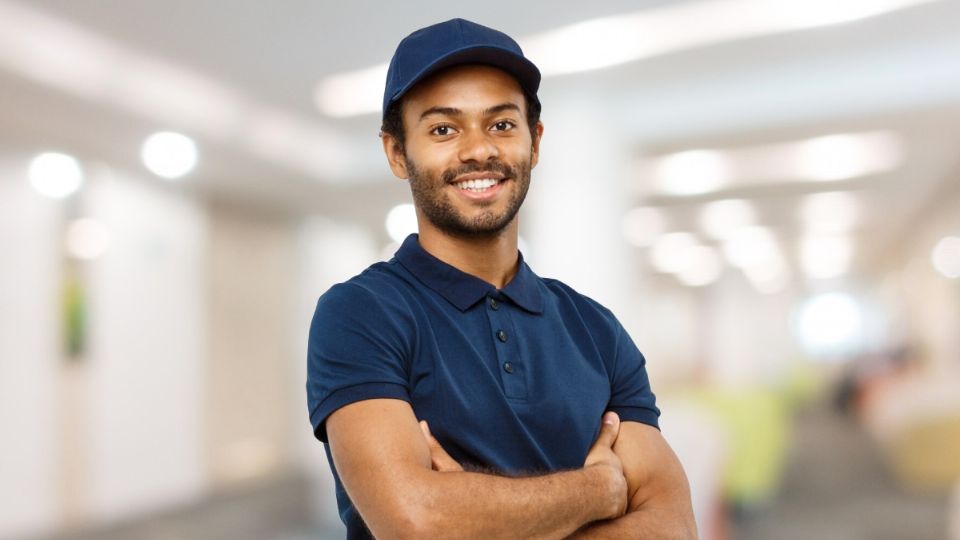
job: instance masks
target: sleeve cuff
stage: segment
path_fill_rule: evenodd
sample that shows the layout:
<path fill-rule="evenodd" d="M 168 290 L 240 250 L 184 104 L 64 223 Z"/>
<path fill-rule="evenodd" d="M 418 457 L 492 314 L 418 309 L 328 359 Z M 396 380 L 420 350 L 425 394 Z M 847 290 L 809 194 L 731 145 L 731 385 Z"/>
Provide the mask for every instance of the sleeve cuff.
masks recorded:
<path fill-rule="evenodd" d="M 397 399 L 410 402 L 407 388 L 402 384 L 374 382 L 355 385 L 339 389 L 332 393 L 318 405 L 310 415 L 315 437 L 324 443 L 328 442 L 325 424 L 327 417 L 338 409 L 346 405 L 363 400 L 384 398 L 391 399 Z"/>
<path fill-rule="evenodd" d="M 649 425 L 659 430 L 660 429 L 658 420 L 660 413 L 656 408 L 652 409 L 644 407 L 616 406 L 612 406 L 607 409 L 614 412 L 620 417 L 621 421 L 633 421 Z"/>

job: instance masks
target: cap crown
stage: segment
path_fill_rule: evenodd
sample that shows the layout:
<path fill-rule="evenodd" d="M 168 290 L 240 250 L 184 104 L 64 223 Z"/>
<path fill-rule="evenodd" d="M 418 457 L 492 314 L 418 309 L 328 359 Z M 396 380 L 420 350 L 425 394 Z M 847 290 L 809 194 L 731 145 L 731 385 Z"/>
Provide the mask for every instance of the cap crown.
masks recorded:
<path fill-rule="evenodd" d="M 390 63 L 386 80 L 382 111 L 384 117 L 391 103 L 400 98 L 417 83 L 431 74 L 442 69 L 462 64 L 477 63 L 490 65 L 503 69 L 515 77 L 525 92 L 535 101 L 541 74 L 534 64 L 524 57 L 520 46 L 510 37 L 504 33 L 460 18 L 456 18 L 415 31 L 400 42 Z"/>

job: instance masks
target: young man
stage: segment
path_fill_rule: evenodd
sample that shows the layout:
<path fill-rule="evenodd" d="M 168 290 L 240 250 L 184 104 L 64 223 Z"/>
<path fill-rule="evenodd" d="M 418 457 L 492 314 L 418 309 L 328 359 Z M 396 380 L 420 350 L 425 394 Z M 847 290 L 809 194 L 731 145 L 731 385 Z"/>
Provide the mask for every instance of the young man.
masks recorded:
<path fill-rule="evenodd" d="M 338 505 L 351 538 L 696 538 L 686 478 L 679 463 L 657 428 L 659 412 L 648 382 L 644 359 L 611 312 L 559 282 L 535 276 L 517 251 L 518 213 L 537 162 L 543 127 L 539 120 L 539 72 L 507 35 L 459 18 L 416 31 L 400 43 L 391 62 L 384 95 L 382 142 L 392 173 L 411 184 L 420 233 L 409 236 L 394 257 L 331 289 L 319 300 L 310 333 L 307 393 L 315 435 L 324 443 L 336 478 Z"/>

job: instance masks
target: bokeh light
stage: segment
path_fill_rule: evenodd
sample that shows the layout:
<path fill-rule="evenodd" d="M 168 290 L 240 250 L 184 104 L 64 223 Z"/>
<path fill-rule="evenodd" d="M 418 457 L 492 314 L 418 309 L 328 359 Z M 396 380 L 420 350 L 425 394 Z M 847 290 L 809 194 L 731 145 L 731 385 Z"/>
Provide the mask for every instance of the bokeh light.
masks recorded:
<path fill-rule="evenodd" d="M 198 155 L 196 144 L 190 137 L 174 132 L 158 132 L 147 138 L 142 147 L 141 154 L 144 165 L 153 173 L 165 179 L 177 179 L 184 176 L 194 169 L 197 163 Z"/>
<path fill-rule="evenodd" d="M 83 182 L 83 171 L 75 158 L 66 154 L 54 152 L 47 152 L 36 156 L 31 162 L 29 169 L 29 179 L 32 186 L 38 193 L 51 198 L 64 198 L 76 192 L 81 186 Z"/>

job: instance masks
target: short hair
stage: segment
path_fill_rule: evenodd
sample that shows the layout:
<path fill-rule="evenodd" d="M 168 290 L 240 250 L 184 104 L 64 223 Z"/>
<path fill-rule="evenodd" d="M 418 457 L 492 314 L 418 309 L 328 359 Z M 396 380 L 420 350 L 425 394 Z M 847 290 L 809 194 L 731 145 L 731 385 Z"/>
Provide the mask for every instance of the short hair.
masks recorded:
<path fill-rule="evenodd" d="M 382 123 L 380 130 L 381 135 L 388 134 L 392 136 L 398 145 L 401 151 L 405 151 L 405 134 L 402 116 L 402 108 L 403 98 L 390 104 L 384 117 Z M 540 101 L 524 92 L 527 125 L 533 137 L 538 123 L 540 121 L 541 107 Z"/>

